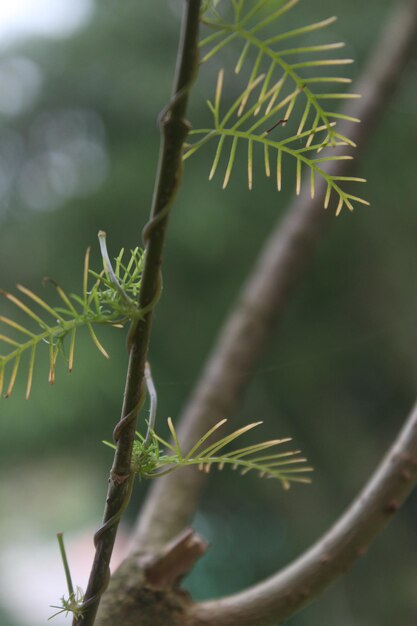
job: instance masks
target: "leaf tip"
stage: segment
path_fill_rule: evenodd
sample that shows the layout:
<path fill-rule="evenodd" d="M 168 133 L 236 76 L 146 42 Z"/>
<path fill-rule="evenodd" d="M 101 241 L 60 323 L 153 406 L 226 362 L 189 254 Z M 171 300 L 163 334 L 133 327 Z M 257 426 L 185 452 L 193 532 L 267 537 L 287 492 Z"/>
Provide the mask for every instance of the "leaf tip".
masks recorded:
<path fill-rule="evenodd" d="M 215 96 L 215 110 L 218 111 L 219 109 L 222 92 L 223 85 L 224 79 L 224 68 L 221 68 L 219 71 L 216 85 Z"/>

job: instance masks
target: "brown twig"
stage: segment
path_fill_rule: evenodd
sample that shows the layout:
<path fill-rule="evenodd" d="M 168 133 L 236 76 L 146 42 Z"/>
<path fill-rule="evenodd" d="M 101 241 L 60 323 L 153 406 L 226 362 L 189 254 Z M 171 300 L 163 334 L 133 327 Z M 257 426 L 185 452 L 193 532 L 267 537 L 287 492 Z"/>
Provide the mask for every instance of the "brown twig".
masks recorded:
<path fill-rule="evenodd" d="M 139 303 L 143 315 L 132 323 L 128 338 L 129 360 L 121 418 L 114 432 L 117 445 L 109 482 L 103 524 L 95 536 L 96 552 L 83 605 L 82 617 L 74 620 L 74 626 L 93 626 L 101 596 L 107 586 L 109 578 L 109 564 L 120 518 L 128 500 L 132 482 L 130 465 L 137 415 L 142 405 L 145 393 L 143 383 L 145 363 L 148 350 L 154 307 L 160 294 L 160 275 L 163 249 L 169 213 L 181 177 L 182 149 L 188 130 L 188 124 L 185 118 L 189 89 L 193 81 L 197 66 L 197 43 L 201 0 L 186 0 L 182 30 L 178 51 L 178 58 L 172 98 L 160 119 L 162 138 L 160 157 L 150 220 L 143 232 L 146 252 Z"/>

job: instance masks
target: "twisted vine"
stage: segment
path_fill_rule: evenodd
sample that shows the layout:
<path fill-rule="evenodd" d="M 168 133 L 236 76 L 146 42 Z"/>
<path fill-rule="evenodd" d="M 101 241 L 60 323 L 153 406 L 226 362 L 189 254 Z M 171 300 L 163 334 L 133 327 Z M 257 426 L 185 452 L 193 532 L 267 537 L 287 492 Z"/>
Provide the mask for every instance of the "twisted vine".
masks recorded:
<path fill-rule="evenodd" d="M 182 150 L 189 127 L 185 119 L 189 90 L 196 74 L 198 53 L 197 48 L 201 0 L 188 0 L 185 4 L 173 94 L 159 121 L 163 137 L 151 216 L 143 232 L 146 253 L 139 299 L 140 317 L 133 320 L 127 338 L 129 360 L 121 419 L 112 433 L 117 445 L 109 483 L 103 524 L 95 535 L 96 552 L 84 600 L 80 617 L 74 617 L 73 626 L 93 626 L 101 597 L 109 582 L 109 565 L 119 521 L 129 501 L 134 477 L 131 467 L 131 461 L 135 431 L 136 418 L 143 404 L 146 393 L 143 383 L 145 364 L 149 343 L 153 312 L 162 291 L 161 267 L 167 220 L 181 176 Z"/>
<path fill-rule="evenodd" d="M 94 535 L 93 542 L 97 552 L 100 548 L 101 542 L 105 540 L 107 533 L 113 529 L 117 530 L 118 524 L 130 501 L 133 489 L 135 474 L 131 468 L 128 474 L 119 474 L 112 468 L 111 479 L 115 485 L 121 485 L 127 483 L 125 494 L 117 511 L 107 519 L 105 515 L 103 523 Z M 124 432 L 129 430 L 130 425 L 134 424 L 146 398 L 146 387 L 142 376 L 138 400 L 130 411 L 122 416 L 114 428 L 112 437 L 115 445 L 121 440 Z M 140 317 L 133 319 L 127 337 L 127 350 L 130 355 L 135 343 L 135 335 L 139 322 L 151 314 L 159 301 L 162 291 L 162 272 L 159 268 L 157 275 L 155 292 L 150 302 L 140 310 Z M 100 585 L 96 591 L 80 604 L 81 624 L 86 623 L 84 619 L 87 609 L 97 610 L 101 597 L 107 588 L 109 583 L 111 574 L 109 564 L 107 563 Z M 146 249 L 152 239 L 152 231 L 160 224 L 163 219 L 167 218 L 172 204 L 167 202 L 164 209 L 149 220 L 143 230 L 143 241 Z M 88 592 L 87 588 L 86 597 Z"/>
<path fill-rule="evenodd" d="M 126 494 L 119 510 L 97 530 L 94 536 L 94 545 L 96 549 L 106 532 L 116 525 L 117 526 L 130 501 L 133 489 L 135 475 L 133 471 L 129 476 Z M 105 575 L 101 586 L 95 594 L 82 602 L 80 606 L 81 615 L 89 608 L 99 604 L 101 597 L 107 588 L 109 583 L 111 574 L 109 566 L 107 566 Z"/>

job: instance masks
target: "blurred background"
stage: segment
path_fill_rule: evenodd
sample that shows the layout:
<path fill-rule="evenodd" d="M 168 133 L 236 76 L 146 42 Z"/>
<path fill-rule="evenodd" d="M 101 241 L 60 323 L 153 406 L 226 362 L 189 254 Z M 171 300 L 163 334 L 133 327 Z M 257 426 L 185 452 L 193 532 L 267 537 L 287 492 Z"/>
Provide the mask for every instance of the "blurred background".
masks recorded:
<path fill-rule="evenodd" d="M 207 598 L 235 591 L 275 572 L 319 536 L 350 501 L 375 466 L 413 405 L 417 386 L 417 318 L 416 61 L 415 57 L 384 117 L 383 124 L 361 160 L 359 171 L 369 181 L 363 193 L 372 204 L 335 218 L 290 303 L 280 327 L 270 341 L 233 423 L 239 425 L 262 418 L 262 438 L 291 435 L 315 467 L 313 484 L 283 492 L 277 483 L 225 472 L 212 476 L 194 525 L 212 546 L 185 584 L 196 598 Z M 92 266 L 100 267 L 96 231 L 106 229 L 111 256 L 137 245 L 149 211 L 159 142 L 157 118 L 170 93 L 182 2 L 177 0 L 159 2 L 72 0 L 16 0 L 0 3 L 0 286 L 12 291 L 17 281 L 46 296 L 52 290 L 41 286 L 42 276 L 51 276 L 71 292 L 80 292 L 85 248 L 92 245 Z M 55 537 L 56 531 L 64 531 L 75 582 L 85 588 L 92 552 L 92 535 L 100 522 L 112 453 L 100 441 L 109 439 L 119 414 L 126 367 L 124 332 L 104 329 L 99 336 L 112 356 L 108 362 L 91 345 L 87 335 L 78 345 L 74 370 L 70 376 L 60 363 L 55 386 L 47 385 L 47 355 L 38 362 L 31 399 L 24 401 L 24 380 L 0 406 L 0 622 L 5 626 L 44 625 L 66 588 Z M 184 182 L 172 216 L 165 258 L 164 293 L 156 314 L 150 356 L 159 396 L 159 419 L 176 418 L 193 387 L 220 326 L 264 240 L 293 196 L 293 172 L 281 195 L 258 173 L 252 193 L 247 192 L 245 168 L 240 164 L 227 190 L 221 192 L 221 175 L 210 184 L 207 179 L 213 152 L 208 149 L 186 163 Z M 288 622 L 288 626 L 412 626 L 417 615 L 417 501 L 414 495 L 387 531 L 355 568 L 325 595 Z M 320 4 L 305 2 L 283 20 L 283 27 L 304 24 L 336 14 L 340 20 L 320 40 L 347 42 L 347 54 L 357 61 L 341 73 L 357 76 L 395 2 L 386 0 L 321 0 Z M 191 121 L 204 127 L 209 119 L 204 100 L 213 93 L 215 76 L 225 58 L 205 68 L 193 94 Z M 137 488 L 115 552 L 120 559 L 145 487 Z M 11 309 L 1 301 L 1 314 L 11 314 Z M 59 616 L 53 624 L 71 623 Z"/>

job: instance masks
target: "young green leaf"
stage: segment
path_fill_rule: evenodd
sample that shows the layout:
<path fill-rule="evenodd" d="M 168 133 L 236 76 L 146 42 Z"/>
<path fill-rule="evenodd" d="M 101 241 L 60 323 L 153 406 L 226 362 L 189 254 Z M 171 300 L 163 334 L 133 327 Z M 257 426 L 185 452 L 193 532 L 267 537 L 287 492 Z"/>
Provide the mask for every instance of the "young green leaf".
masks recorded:
<path fill-rule="evenodd" d="M 300 451 L 294 450 L 273 453 L 265 455 L 259 453 L 291 441 L 289 438 L 271 440 L 251 445 L 235 450 L 227 450 L 228 446 L 249 431 L 259 426 L 263 422 L 257 422 L 243 427 L 208 445 L 206 443 L 220 427 L 226 423 L 226 419 L 220 421 L 199 439 L 187 454 L 182 451 L 174 425 L 171 418 L 168 418 L 168 426 L 175 445 L 169 444 L 153 431 L 151 433 L 151 444 L 145 445 L 145 438 L 138 433 L 134 448 L 132 460 L 132 471 L 145 478 L 153 478 L 165 475 L 179 468 L 193 465 L 202 471 L 208 472 L 212 466 L 217 466 L 220 470 L 227 466 L 239 471 L 244 475 L 251 471 L 257 473 L 261 477 L 274 478 L 280 481 L 284 489 L 288 489 L 291 482 L 307 483 L 311 482 L 308 474 L 312 471 L 311 467 L 305 465 L 306 459 L 299 456 Z M 114 444 L 103 442 L 114 449 Z M 160 445 L 164 446 L 165 450 L 161 451 Z M 294 469 L 294 464 L 302 464 Z"/>
<path fill-rule="evenodd" d="M 115 271 L 109 269 L 110 261 L 108 255 L 103 255 L 104 271 L 97 273 L 89 269 L 89 250 L 86 251 L 82 282 L 82 296 L 74 294 L 68 295 L 60 285 L 51 279 L 46 280 L 53 287 L 64 306 L 53 306 L 29 289 L 21 285 L 16 286 L 28 302 L 0 289 L 0 294 L 18 309 L 27 319 L 29 323 L 19 323 L 5 316 L 0 316 L 0 322 L 6 329 L 0 336 L 0 342 L 11 348 L 7 353 L 0 352 L 0 393 L 6 384 L 5 398 L 11 395 L 20 371 L 23 357 L 28 353 L 26 373 L 26 398 L 29 398 L 32 386 L 37 350 L 45 344 L 49 346 L 49 370 L 48 379 L 51 384 L 55 382 L 55 370 L 58 354 L 62 354 L 67 360 L 69 372 L 73 370 L 76 337 L 79 328 L 86 327 L 94 344 L 105 357 L 110 358 L 98 338 L 95 329 L 96 325 L 110 325 L 116 327 L 121 327 L 130 320 L 139 318 L 141 313 L 136 303 L 140 288 L 143 263 L 143 252 L 137 248 L 131 252 L 126 267 L 123 263 L 123 251 L 117 258 Z M 67 336 L 69 345 L 67 358 L 64 349 Z"/>
<path fill-rule="evenodd" d="M 343 48 L 344 44 L 340 42 L 296 46 L 296 39 L 323 29 L 335 22 L 334 17 L 288 31 L 277 32 L 282 17 L 297 4 L 298 0 L 269 3 L 269 0 L 237 0 L 230 3 L 211 4 L 211 9 L 203 18 L 203 22 L 212 32 L 200 42 L 203 63 L 240 40 L 244 44 L 238 55 L 235 72 L 240 73 L 245 65 L 249 66 L 249 75 L 239 95 L 228 109 L 222 113 L 221 106 L 225 80 L 223 68 L 219 73 L 214 101 L 208 104 L 213 116 L 213 128 L 190 131 L 192 136 L 201 135 L 198 140 L 186 146 L 184 159 L 194 154 L 207 143 L 218 138 L 217 148 L 209 177 L 211 181 L 223 158 L 227 161 L 223 181 L 223 189 L 229 184 L 239 147 L 247 142 L 247 172 L 249 189 L 253 188 L 253 163 L 258 146 L 263 148 L 266 176 L 270 175 L 269 157 L 274 151 L 277 156 L 277 189 L 282 187 L 282 154 L 295 161 L 296 193 L 302 192 L 302 170 L 308 170 L 306 186 L 310 195 L 314 197 L 316 177 L 326 180 L 328 192 L 324 204 L 327 209 L 332 191 L 337 203 L 336 215 L 345 207 L 352 211 L 356 202 L 368 205 L 367 201 L 344 191 L 344 181 L 328 174 L 314 154 L 325 147 L 354 146 L 353 142 L 337 130 L 336 121 L 340 119 L 358 123 L 356 118 L 333 111 L 328 102 L 357 98 L 358 94 L 339 92 L 338 85 L 351 82 L 347 77 L 315 74 L 328 67 L 349 65 L 353 59 L 327 55 Z M 352 158 L 338 152 L 333 156 L 330 151 L 325 161 Z M 328 86 L 328 91 L 321 90 L 320 85 Z M 320 91 L 313 91 L 316 84 Z M 324 53 L 325 58 L 316 58 Z M 358 178 L 353 182 L 364 182 Z"/>

